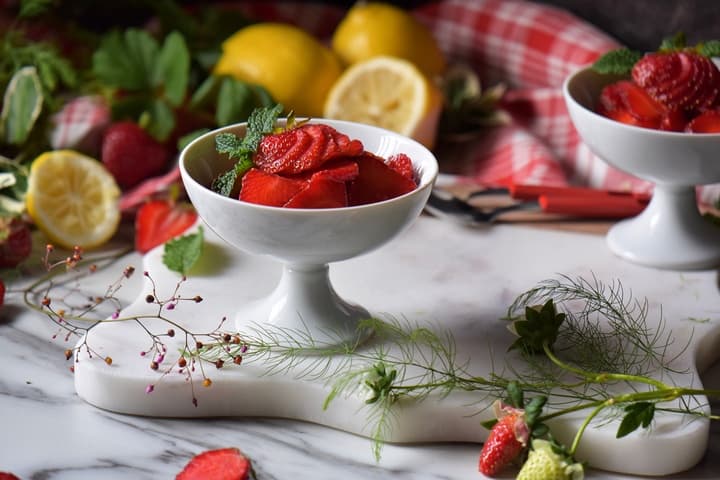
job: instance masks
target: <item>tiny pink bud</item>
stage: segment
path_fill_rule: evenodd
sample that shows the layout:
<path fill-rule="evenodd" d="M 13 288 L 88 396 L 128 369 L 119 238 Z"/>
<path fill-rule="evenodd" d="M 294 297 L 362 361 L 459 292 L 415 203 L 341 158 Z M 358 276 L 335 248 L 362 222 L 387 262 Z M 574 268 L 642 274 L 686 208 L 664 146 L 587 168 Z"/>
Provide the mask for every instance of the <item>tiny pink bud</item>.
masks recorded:
<path fill-rule="evenodd" d="M 149 394 L 153 392 L 154 390 L 154 385 L 152 384 L 148 384 L 145 390 L 146 394 Z"/>

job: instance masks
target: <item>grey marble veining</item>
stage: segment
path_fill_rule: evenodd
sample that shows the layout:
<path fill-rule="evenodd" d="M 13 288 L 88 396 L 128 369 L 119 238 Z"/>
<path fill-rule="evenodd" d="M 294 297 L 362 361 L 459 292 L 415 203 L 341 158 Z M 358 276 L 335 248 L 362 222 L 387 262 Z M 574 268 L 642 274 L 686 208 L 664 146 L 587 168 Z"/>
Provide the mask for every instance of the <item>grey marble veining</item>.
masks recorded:
<path fill-rule="evenodd" d="M 21 299 L 13 293 L 0 314 L 0 363 L 3 367 L 0 377 L 0 471 L 11 471 L 25 480 L 172 479 L 192 456 L 204 450 L 233 446 L 242 449 L 253 461 L 259 479 L 283 480 L 301 476 L 322 480 L 398 479 L 437 480 L 483 478 L 477 471 L 478 443 L 446 443 L 411 445 L 385 445 L 380 463 L 375 461 L 367 438 L 318 425 L 293 420 L 250 418 L 176 419 L 123 415 L 98 409 L 78 398 L 63 350 L 68 347 L 62 339 L 52 339 L 55 328 L 44 316 L 19 307 Z M 428 274 L 406 293 L 419 313 L 431 307 L 436 318 L 441 321 L 441 312 L 451 311 L 455 318 L 467 318 L 459 331 L 460 342 L 470 344 L 486 333 L 475 320 L 497 316 L 496 306 L 474 304 L 465 296 L 446 287 L 461 269 L 473 269 L 482 281 L 466 288 L 490 288 L 497 292 L 499 304 L 507 305 L 521 289 L 559 272 L 548 270 L 548 257 L 581 258 L 587 253 L 587 262 L 562 271 L 572 276 L 592 271 L 603 278 L 634 278 L 638 268 L 618 261 L 605 264 L 605 254 L 586 250 L 603 244 L 595 237 L 512 227 L 527 243 L 525 248 L 511 254 L 518 266 L 499 270 L 497 260 L 480 254 L 469 259 L 452 255 L 471 234 L 456 235 L 433 219 L 421 218 L 418 226 L 407 233 L 409 241 L 428 240 L 429 247 L 422 255 L 399 244 L 392 247 L 402 258 L 399 262 L 423 262 Z M 661 303 L 667 316 L 689 315 L 706 318 L 708 322 L 720 322 L 720 305 L 715 272 L 650 272 L 657 281 L 632 285 L 639 295 L 646 295 L 653 306 Z M 664 478 L 690 480 L 720 478 L 720 429 L 715 421 L 705 457 L 692 470 Z M 337 285 L 342 290 L 352 284 L 353 267 L 364 261 L 359 257 L 337 272 Z M 714 365 L 701 375 L 707 388 L 720 388 L 720 365 Z M 637 477 L 590 471 L 589 479 L 629 480 Z M 674 298 L 697 299 L 691 312 L 673 302 Z M 131 301 L 138 294 L 140 283 L 132 283 L 122 295 Z M 478 247 L 487 246 L 489 232 L 477 231 L 470 238 L 478 238 Z M 510 247 L 499 245 L 489 255 L 506 256 Z M 395 290 L 380 279 L 377 283 L 396 298 L 401 288 Z M 411 274 L 398 271 L 396 281 L 411 282 Z M 142 259 L 132 254 L 122 262 L 140 265 Z M 380 302 L 390 311 L 398 305 L 396 299 Z M 356 299 L 365 303 L 373 297 L 366 290 Z M 433 302 L 425 298 L 440 289 L 444 293 Z M 505 340 L 501 330 L 493 331 L 498 344 Z M 509 279 L 517 270 L 525 273 L 523 278 Z M 444 249 L 430 248 L 445 238 Z M 538 265 L 532 261 L 539 256 L 546 259 Z M 720 404 L 716 402 L 713 409 L 720 412 Z M 99 280 L 94 288 L 103 288 Z"/>

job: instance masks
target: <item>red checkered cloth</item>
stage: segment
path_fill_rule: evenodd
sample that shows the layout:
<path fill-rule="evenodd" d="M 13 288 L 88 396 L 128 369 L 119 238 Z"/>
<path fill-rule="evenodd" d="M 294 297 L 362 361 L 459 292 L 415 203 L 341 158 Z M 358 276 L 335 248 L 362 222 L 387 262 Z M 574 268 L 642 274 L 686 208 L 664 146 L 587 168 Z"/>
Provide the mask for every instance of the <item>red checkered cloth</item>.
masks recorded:
<path fill-rule="evenodd" d="M 438 149 L 441 172 L 451 174 L 452 181 L 473 182 L 488 185 L 502 185 L 510 182 L 549 185 L 576 184 L 608 189 L 642 191 L 651 190 L 651 184 L 612 168 L 593 154 L 580 139 L 571 122 L 562 95 L 562 82 L 570 73 L 592 62 L 605 52 L 618 47 L 618 43 L 600 30 L 562 9 L 523 0 L 442 0 L 424 5 L 410 12 L 431 29 L 450 63 L 462 63 L 470 66 L 480 75 L 485 86 L 502 83 L 509 87 L 503 104 L 512 115 L 513 122 L 507 126 L 490 128 L 477 139 L 452 149 L 452 155 L 444 156 L 442 150 Z M 337 6 L 308 2 L 268 2 L 246 1 L 233 4 L 250 18 L 293 23 L 326 41 L 346 12 Z M 701 191 L 700 200 L 710 204 L 720 195 L 719 186 L 704 186 Z M 73 128 L 72 121 L 67 125 L 59 124 L 58 138 L 65 138 L 62 129 Z"/>

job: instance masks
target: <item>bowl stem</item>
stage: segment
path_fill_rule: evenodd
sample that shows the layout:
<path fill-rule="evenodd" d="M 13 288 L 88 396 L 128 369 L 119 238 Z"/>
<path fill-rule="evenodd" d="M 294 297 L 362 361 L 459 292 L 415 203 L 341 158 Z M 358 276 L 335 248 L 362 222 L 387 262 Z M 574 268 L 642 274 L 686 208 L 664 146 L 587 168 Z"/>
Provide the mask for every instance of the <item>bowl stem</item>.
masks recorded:
<path fill-rule="evenodd" d="M 236 314 L 236 327 L 241 333 L 249 327 L 258 328 L 268 327 L 281 330 L 287 335 L 292 335 L 299 341 L 303 339 L 311 341 L 317 346 L 335 346 L 345 344 L 353 345 L 365 339 L 366 334 L 358 329 L 359 322 L 372 316 L 365 308 L 342 299 L 336 292 L 331 283 L 328 264 L 284 264 L 280 281 L 274 290 L 267 296 L 242 306 Z"/>
<path fill-rule="evenodd" d="M 614 253 L 632 262 L 652 267 L 677 270 L 711 268 L 720 264 L 720 228 L 703 217 L 698 210 L 695 187 L 656 184 L 651 202 L 639 216 L 618 223 L 609 230 L 607 238 L 608 245 Z"/>

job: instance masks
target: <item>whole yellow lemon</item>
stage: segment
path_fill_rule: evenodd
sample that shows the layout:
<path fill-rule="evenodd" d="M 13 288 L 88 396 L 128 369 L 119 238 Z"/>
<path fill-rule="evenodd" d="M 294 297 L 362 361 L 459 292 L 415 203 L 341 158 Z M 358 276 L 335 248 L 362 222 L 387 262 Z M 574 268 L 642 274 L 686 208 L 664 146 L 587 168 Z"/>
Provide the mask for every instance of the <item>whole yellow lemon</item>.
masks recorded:
<path fill-rule="evenodd" d="M 349 65 L 378 56 L 393 56 L 407 60 L 414 64 L 427 75 L 432 78 L 443 73 L 446 66 L 445 58 L 430 30 L 405 10 L 389 4 L 378 2 L 358 2 L 349 10 L 336 29 L 332 38 L 332 47 L 344 64 Z"/>
<path fill-rule="evenodd" d="M 327 94 L 342 70 L 341 63 L 333 52 L 304 30 L 288 24 L 265 22 L 244 27 L 223 42 L 221 56 L 214 69 L 213 73 L 217 75 L 229 75 L 243 81 L 260 85 L 267 89 L 274 99 L 299 115 L 317 117 L 321 116 Z"/>

